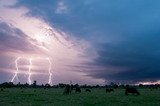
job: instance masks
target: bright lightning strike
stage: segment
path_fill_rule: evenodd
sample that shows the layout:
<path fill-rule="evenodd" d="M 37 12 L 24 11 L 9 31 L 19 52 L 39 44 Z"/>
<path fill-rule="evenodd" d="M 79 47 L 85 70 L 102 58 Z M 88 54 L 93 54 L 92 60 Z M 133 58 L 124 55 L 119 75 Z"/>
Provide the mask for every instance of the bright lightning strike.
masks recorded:
<path fill-rule="evenodd" d="M 51 69 L 52 63 L 50 59 L 51 58 L 32 58 L 34 59 L 30 58 L 26 58 L 29 62 L 28 76 L 28 82 L 31 86 L 32 81 L 31 78 L 33 66 L 32 60 L 35 59 L 42 59 L 47 60 L 49 64 L 48 67 L 48 72 L 49 76 L 48 80 L 48 84 L 52 85 L 52 74 Z M 18 62 L 21 58 L 22 57 L 18 57 L 17 59 L 16 57 L 15 64 L 16 70 L 14 75 L 11 81 L 12 83 L 15 79 L 16 77 L 18 82 L 19 81 L 18 76 L 19 71 Z"/>
<path fill-rule="evenodd" d="M 12 79 L 11 80 L 12 83 L 15 79 L 16 77 L 17 79 L 18 80 L 19 80 L 17 76 L 17 75 L 19 71 L 18 65 L 18 61 L 20 58 L 19 56 L 15 61 L 15 65 L 16 69 L 15 73 Z"/>
<path fill-rule="evenodd" d="M 31 85 L 32 80 L 31 82 L 31 76 L 32 72 L 31 74 L 32 64 L 32 58 L 29 58 L 29 63 L 30 63 L 29 67 L 28 76 L 28 83 Z"/>
<path fill-rule="evenodd" d="M 48 73 L 49 71 L 49 79 L 48 84 L 52 85 L 52 79 L 51 66 L 52 64 L 49 58 L 45 58 L 48 60 L 49 64 Z"/>

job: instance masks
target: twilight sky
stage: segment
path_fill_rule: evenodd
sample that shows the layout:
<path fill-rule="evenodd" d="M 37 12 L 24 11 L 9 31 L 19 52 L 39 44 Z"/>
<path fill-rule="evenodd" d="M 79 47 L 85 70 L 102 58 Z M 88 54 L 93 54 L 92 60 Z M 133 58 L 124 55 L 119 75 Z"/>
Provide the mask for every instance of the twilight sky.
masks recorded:
<path fill-rule="evenodd" d="M 51 77 L 52 84 L 63 83 L 69 83 L 71 80 L 73 83 L 86 84 L 105 84 L 109 82 L 130 83 L 160 83 L 160 67 L 159 63 L 160 59 L 160 8 L 160 0 L 0 0 L 0 83 L 12 80 L 17 70 L 15 60 L 18 59 L 17 66 L 19 70 L 13 82 L 16 83 L 20 81 L 23 83 L 28 82 L 29 76 L 31 81 L 36 80 L 39 84 L 43 83 L 47 83 L 52 72 L 52 79 Z M 31 66 L 30 59 L 33 61 Z M 51 64 L 51 70 L 49 70 Z"/>

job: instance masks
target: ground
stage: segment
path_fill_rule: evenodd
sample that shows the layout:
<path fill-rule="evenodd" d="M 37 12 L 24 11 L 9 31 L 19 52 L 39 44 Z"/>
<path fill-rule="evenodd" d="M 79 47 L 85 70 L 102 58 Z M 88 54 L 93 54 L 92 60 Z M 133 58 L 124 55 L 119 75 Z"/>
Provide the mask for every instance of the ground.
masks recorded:
<path fill-rule="evenodd" d="M 92 89 L 92 92 L 85 92 L 85 89 L 82 89 L 82 93 L 73 93 L 69 95 L 63 95 L 63 89 L 59 88 L 41 89 L 43 88 L 22 88 L 24 89 L 16 88 L 6 88 L 8 89 L 4 89 L 4 91 L 0 91 L 0 106 L 46 106 L 160 106 L 160 89 L 156 90 L 144 89 L 137 89 L 139 90 L 141 94 L 138 96 L 134 95 L 130 95 L 126 96 L 124 93 L 124 89 L 116 89 L 115 92 L 109 93 L 105 93 L 105 89 L 103 88 Z"/>

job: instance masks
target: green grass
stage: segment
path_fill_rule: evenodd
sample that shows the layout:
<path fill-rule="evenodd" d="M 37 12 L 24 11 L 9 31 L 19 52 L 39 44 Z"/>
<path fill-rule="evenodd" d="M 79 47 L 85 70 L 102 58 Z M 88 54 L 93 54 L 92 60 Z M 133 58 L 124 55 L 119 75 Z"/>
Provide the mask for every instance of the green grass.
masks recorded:
<path fill-rule="evenodd" d="M 124 89 L 118 89 L 111 93 L 105 93 L 105 89 L 92 89 L 92 91 L 91 93 L 83 91 L 85 90 L 83 89 L 82 88 L 82 93 L 73 93 L 69 95 L 63 95 L 63 89 L 53 88 L 44 90 L 44 89 L 39 88 L 35 89 L 31 88 L 26 88 L 21 89 L 19 88 L 9 88 L 2 91 L 0 91 L 0 106 L 160 106 L 160 89 L 151 91 L 148 89 L 137 89 L 140 91 L 141 95 L 138 96 L 134 95 L 130 95 L 126 96 L 124 93 Z M 33 91 L 36 90 L 36 92 Z"/>

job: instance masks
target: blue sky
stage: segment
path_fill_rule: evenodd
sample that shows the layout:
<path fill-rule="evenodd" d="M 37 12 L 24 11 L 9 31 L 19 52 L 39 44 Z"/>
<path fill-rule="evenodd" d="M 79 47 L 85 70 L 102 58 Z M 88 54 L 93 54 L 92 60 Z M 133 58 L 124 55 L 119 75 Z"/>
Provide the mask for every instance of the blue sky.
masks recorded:
<path fill-rule="evenodd" d="M 160 45 L 159 41 L 160 37 L 160 30 L 159 32 L 160 24 L 160 0 L 97 0 L 19 0 L 11 6 L 6 7 L 9 8 L 18 9 L 22 8 L 27 8 L 28 11 L 23 15 L 26 17 L 33 17 L 42 20 L 49 25 L 58 29 L 68 34 L 72 37 L 83 40 L 91 45 L 85 48 L 84 54 L 85 52 L 86 56 L 93 56 L 90 62 L 83 62 L 83 64 L 68 64 L 74 67 L 78 67 L 85 68 L 81 66 L 89 67 L 93 67 L 89 70 L 84 68 L 83 72 L 87 76 L 91 77 L 94 79 L 102 79 L 106 81 L 111 81 L 127 83 L 127 82 L 138 83 L 136 82 L 154 81 L 158 81 L 160 78 L 160 69 L 159 65 L 160 57 Z M 81 45 L 86 46 L 83 42 L 77 45 Z M 1 43 L 5 45 L 5 41 Z"/>

